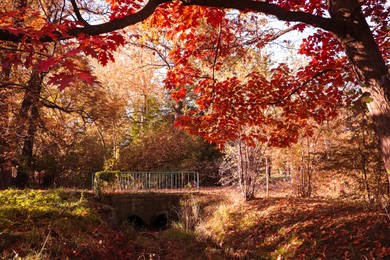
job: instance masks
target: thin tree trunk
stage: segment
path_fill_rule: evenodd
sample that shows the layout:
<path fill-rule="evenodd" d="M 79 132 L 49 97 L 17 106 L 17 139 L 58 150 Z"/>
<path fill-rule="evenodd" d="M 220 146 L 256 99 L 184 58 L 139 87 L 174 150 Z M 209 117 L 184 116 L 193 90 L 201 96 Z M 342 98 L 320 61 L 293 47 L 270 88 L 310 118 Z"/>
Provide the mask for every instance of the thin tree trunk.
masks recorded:
<path fill-rule="evenodd" d="M 268 157 L 266 157 L 266 168 L 265 166 L 266 172 L 265 171 L 266 177 L 266 192 L 268 198 L 269 195 L 269 176 L 270 178 L 269 174 L 268 169 L 269 171 L 268 166 Z"/>
<path fill-rule="evenodd" d="M 364 164 L 365 164 L 365 160 L 363 160 L 363 164 L 362 168 L 363 167 L 362 171 L 364 183 L 364 186 L 366 191 L 367 199 L 368 202 L 372 202 L 371 199 L 371 193 L 369 184 L 367 174 L 366 168 Z"/>
<path fill-rule="evenodd" d="M 242 147 L 241 140 L 238 140 L 238 167 L 239 183 L 244 199 L 246 199 L 246 189 L 244 179 L 243 167 L 242 152 Z"/>
<path fill-rule="evenodd" d="M 387 196 L 390 197 L 390 179 L 389 174 L 386 173 L 388 178 L 386 178 L 387 184 Z"/>
<path fill-rule="evenodd" d="M 301 184 L 300 195 L 303 197 L 305 197 L 305 190 L 306 186 L 305 179 L 305 166 L 303 146 L 303 140 L 301 143 L 301 161 Z"/>

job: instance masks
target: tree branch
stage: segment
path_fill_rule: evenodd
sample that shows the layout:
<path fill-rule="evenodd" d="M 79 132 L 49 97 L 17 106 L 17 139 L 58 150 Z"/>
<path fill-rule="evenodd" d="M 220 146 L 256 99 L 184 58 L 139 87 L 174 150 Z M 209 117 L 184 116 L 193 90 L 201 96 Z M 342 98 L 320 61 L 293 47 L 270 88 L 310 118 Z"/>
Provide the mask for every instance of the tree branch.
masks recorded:
<path fill-rule="evenodd" d="M 61 110 L 60 111 L 70 114 L 71 113 L 75 113 L 80 112 L 80 111 L 76 109 L 72 109 L 63 107 L 56 104 L 55 103 L 43 98 L 40 99 L 44 102 L 42 102 L 42 106 L 48 108 Z"/>
<path fill-rule="evenodd" d="M 39 38 L 39 42 L 52 42 L 58 40 L 64 40 L 74 38 L 79 35 L 84 34 L 94 36 L 111 32 L 133 25 L 146 19 L 151 16 L 158 6 L 164 3 L 172 1 L 173 0 L 150 0 L 141 10 L 134 14 L 117 19 L 101 24 L 82 27 L 72 28 L 64 33 L 57 31 L 51 33 L 56 36 L 51 36 L 50 33 Z M 29 41 L 28 34 L 11 32 L 9 29 L 0 29 L 0 40 L 12 42 L 20 42 L 23 40 Z"/>
<path fill-rule="evenodd" d="M 183 1 L 183 5 L 195 5 L 211 7 L 226 8 L 241 10 L 251 10 L 275 16 L 281 21 L 299 22 L 318 27 L 327 31 L 333 32 L 338 27 L 331 18 L 326 18 L 299 11 L 289 11 L 277 5 L 266 2 L 262 2 L 253 0 L 242 0 L 238 1 L 224 0 L 188 0 Z M 55 37 L 51 36 L 48 34 L 40 38 L 40 42 L 52 42 L 56 40 L 55 38 L 62 40 L 73 38 L 81 34 L 84 34 L 92 36 L 112 32 L 133 25 L 146 19 L 151 16 L 158 6 L 164 3 L 170 2 L 173 0 L 150 0 L 141 10 L 134 14 L 130 15 L 101 24 L 81 27 L 69 29 L 66 33 L 54 32 Z M 5 29 L 0 29 L 0 40 L 15 42 L 19 42 L 29 36 L 24 33 L 13 33 L 9 30 Z M 74 9 L 77 17 L 82 22 L 86 22 L 82 17 L 76 4 L 75 0 L 71 0 Z"/>
<path fill-rule="evenodd" d="M 78 20 L 78 21 L 82 23 L 86 26 L 91 26 L 87 23 L 89 22 L 86 22 L 82 16 L 75 0 L 70 0 L 75 13 Z"/>
<path fill-rule="evenodd" d="M 238 1 L 226 0 L 183 0 L 183 5 L 187 6 L 192 5 L 206 6 L 210 7 L 227 8 L 239 10 L 244 11 L 251 10 L 263 13 L 268 15 L 272 15 L 283 21 L 296 22 L 300 22 L 317 27 L 318 27 L 327 31 L 333 31 L 334 25 L 334 21 L 330 18 L 326 18 L 319 16 L 313 15 L 305 12 L 295 11 L 289 11 L 283 8 L 278 5 L 267 2 L 262 2 L 254 0 L 242 0 Z"/>
<path fill-rule="evenodd" d="M 215 77 L 215 73 L 216 67 L 219 51 L 221 40 L 222 31 L 221 26 L 221 22 L 219 25 L 219 29 L 217 41 L 215 49 L 215 54 L 212 66 L 212 73 L 213 85 L 214 85 L 216 80 Z"/>
<path fill-rule="evenodd" d="M 285 95 L 282 97 L 280 97 L 280 100 L 267 103 L 270 105 L 276 105 L 280 104 L 286 100 L 288 98 L 295 94 L 295 93 L 306 85 L 310 83 L 310 82 L 324 74 L 328 73 L 329 72 L 333 72 L 337 70 L 344 69 L 342 68 L 328 68 L 330 69 L 325 69 L 323 70 L 318 72 L 311 77 L 309 78 L 297 87 L 291 91 L 286 95 Z"/>

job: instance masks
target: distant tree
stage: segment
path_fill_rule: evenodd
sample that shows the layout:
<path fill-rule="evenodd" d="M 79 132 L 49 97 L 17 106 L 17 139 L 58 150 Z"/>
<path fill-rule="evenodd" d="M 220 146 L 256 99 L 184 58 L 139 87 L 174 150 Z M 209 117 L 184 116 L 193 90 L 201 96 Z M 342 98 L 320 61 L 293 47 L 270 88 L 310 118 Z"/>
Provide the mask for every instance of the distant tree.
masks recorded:
<path fill-rule="evenodd" d="M 266 144 L 259 144 L 255 146 L 250 146 L 240 139 L 238 140 L 227 143 L 224 150 L 224 159 L 219 168 L 221 178 L 220 182 L 224 185 L 236 185 L 240 188 L 243 198 L 248 201 L 255 198 L 256 193 L 259 189 L 261 182 L 265 178 L 266 171 L 261 171 L 266 168 L 266 152 L 267 148 Z"/>
<path fill-rule="evenodd" d="M 218 167 L 221 154 L 213 145 L 206 143 L 199 137 L 190 136 L 186 132 L 173 128 L 173 125 L 168 123 L 147 131 L 142 135 L 135 142 L 128 146 L 124 147 L 121 151 L 122 155 L 119 162 L 119 169 L 125 171 L 192 171 L 199 172 L 201 180 L 201 185 L 216 185 L 219 179 L 218 172 Z"/>
<path fill-rule="evenodd" d="M 317 162 L 317 170 L 326 174 L 326 172 L 333 172 L 335 178 L 345 179 L 345 182 L 352 186 L 345 185 L 339 189 L 343 191 L 344 195 L 352 195 L 357 194 L 362 196 L 367 202 L 380 202 L 384 195 L 387 199 L 390 195 L 390 184 L 383 167 L 380 155 L 377 150 L 377 141 L 372 120 L 368 115 L 368 112 L 364 104 L 357 105 L 352 108 L 344 110 L 337 119 L 329 122 L 329 127 L 327 139 L 328 143 L 328 150 L 317 151 L 320 158 Z"/>

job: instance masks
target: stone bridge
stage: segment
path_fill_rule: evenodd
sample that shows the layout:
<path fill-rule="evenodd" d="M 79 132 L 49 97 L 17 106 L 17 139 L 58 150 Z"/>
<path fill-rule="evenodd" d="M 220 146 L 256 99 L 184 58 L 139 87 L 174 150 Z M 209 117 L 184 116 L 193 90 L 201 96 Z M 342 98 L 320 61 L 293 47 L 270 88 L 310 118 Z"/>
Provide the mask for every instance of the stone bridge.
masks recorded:
<path fill-rule="evenodd" d="M 115 209 L 116 219 L 117 224 L 123 223 L 125 221 L 133 222 L 136 226 L 157 227 L 164 227 L 170 219 L 176 217 L 179 208 L 181 199 L 189 193 L 155 193 L 149 192 L 147 193 L 115 194 L 105 194 L 103 197 L 103 203 L 109 204 L 111 206 Z"/>

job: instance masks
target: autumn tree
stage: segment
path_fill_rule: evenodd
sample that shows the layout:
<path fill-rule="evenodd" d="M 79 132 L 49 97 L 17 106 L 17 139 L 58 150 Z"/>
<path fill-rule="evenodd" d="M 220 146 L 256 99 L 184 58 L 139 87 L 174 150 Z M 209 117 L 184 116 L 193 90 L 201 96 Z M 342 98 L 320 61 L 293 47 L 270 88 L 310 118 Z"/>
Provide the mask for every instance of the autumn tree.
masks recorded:
<path fill-rule="evenodd" d="M 266 143 L 258 144 L 255 146 L 250 146 L 245 142 L 239 139 L 235 141 L 231 141 L 226 144 L 224 151 L 224 159 L 219 167 L 219 171 L 221 175 L 221 181 L 222 185 L 237 185 L 240 189 L 244 199 L 249 200 L 255 198 L 256 193 L 261 185 L 261 181 L 263 180 L 266 173 L 265 168 L 266 170 L 266 155 L 267 145 Z"/>
<path fill-rule="evenodd" d="M 323 144 L 321 149 L 317 149 L 316 154 L 316 171 L 323 176 L 328 176 L 333 183 L 337 183 L 335 193 L 339 192 L 343 196 L 358 196 L 363 197 L 366 201 L 379 203 L 383 198 L 389 197 L 390 184 L 382 165 L 380 155 L 377 150 L 377 140 L 375 136 L 372 120 L 368 115 L 368 111 L 363 101 L 348 109 L 344 109 L 336 119 L 329 122 L 323 129 L 321 140 Z M 369 101 L 369 97 L 363 100 Z"/>
<path fill-rule="evenodd" d="M 115 168 L 124 171 L 196 171 L 200 173 L 202 184 L 212 184 L 216 183 L 217 162 L 220 154 L 213 145 L 204 142 L 201 137 L 190 136 L 183 131 L 173 127 L 174 118 L 177 113 L 175 102 L 169 99 L 169 94 L 163 87 L 161 71 L 170 66 L 170 61 L 160 52 L 162 37 L 157 41 L 153 39 L 155 31 L 145 26 L 138 26 L 132 29 L 131 34 L 138 35 L 143 32 L 141 40 L 128 39 L 128 43 L 115 54 L 115 63 L 111 62 L 104 66 L 100 66 L 93 62 L 98 79 L 110 95 L 114 96 L 125 102 L 125 111 L 122 119 L 124 125 L 116 128 L 117 133 L 116 144 L 118 153 Z M 102 132 L 107 146 L 113 146 L 112 130 Z M 114 122 L 107 116 L 108 125 L 114 126 Z"/>
<path fill-rule="evenodd" d="M 8 57 L 3 65 L 2 75 L 1 80 L 5 93 L 19 94 L 23 96 L 21 104 L 17 109 L 18 113 L 13 116 L 8 102 L 8 107 L 6 107 L 4 116 L 8 122 L 7 132 L 15 132 L 14 136 L 14 145 L 8 147 L 13 156 L 7 158 L 13 166 L 21 164 L 15 177 L 17 185 L 22 187 L 26 184 L 28 176 L 28 172 L 32 162 L 32 153 L 35 134 L 39 118 L 39 97 L 42 89 L 42 85 L 44 74 L 41 73 L 33 60 L 42 54 L 39 48 L 32 47 L 27 51 L 19 49 L 20 44 L 12 43 L 14 44 L 5 43 L 2 48 L 2 55 Z M 28 7 L 26 1 L 16 1 L 12 3 L 8 2 L 0 5 L 7 11 L 20 10 L 21 16 L 16 16 L 9 19 L 9 22 L 14 26 L 24 27 L 25 26 L 39 26 L 43 24 L 40 21 L 26 11 Z M 24 64 L 11 63 L 15 59 L 23 60 Z M 50 44 L 46 44 L 46 48 L 50 48 Z M 18 90 L 10 92 L 10 89 Z"/>
<path fill-rule="evenodd" d="M 95 72 L 98 77 L 99 83 L 87 85 L 81 81 L 73 81 L 69 87 L 59 91 L 55 86 L 44 84 L 45 88 L 40 98 L 42 105 L 40 111 L 41 119 L 34 147 L 34 167 L 46 170 L 47 174 L 45 184 L 52 184 L 64 186 L 90 187 L 90 180 L 92 173 L 106 169 L 118 169 L 122 150 L 124 146 L 133 146 L 133 139 L 139 138 L 140 134 L 138 130 L 131 130 L 140 128 L 149 129 L 148 124 L 152 125 L 152 112 L 151 106 L 143 102 L 143 96 L 138 93 L 143 93 L 151 99 L 162 88 L 152 84 L 153 78 L 152 73 L 145 74 L 143 80 L 138 79 L 145 72 L 137 68 L 144 65 L 140 62 L 136 62 L 130 66 L 124 66 L 129 60 L 123 57 L 121 62 L 111 63 L 104 67 L 92 62 Z M 159 103 L 154 112 L 161 116 L 159 109 L 163 105 Z M 131 52 L 131 48 L 126 48 L 127 55 Z M 89 67 L 87 60 L 79 57 Z M 143 116 L 145 120 L 138 120 Z M 146 109 L 138 109 L 142 107 Z"/>
<path fill-rule="evenodd" d="M 74 16 L 53 22 L 48 19 L 42 18 L 45 22 L 43 26 L 22 27 L 13 25 L 8 19 L 12 16 L 21 16 L 20 12 L 3 12 L 0 33 L 0 40 L 11 42 L 20 42 L 24 47 L 41 45 L 45 42 L 57 42 L 73 38 L 76 40 L 65 42 L 74 49 L 60 58 L 65 58 L 81 52 L 94 57 L 104 64 L 113 57 L 111 52 L 124 42 L 122 36 L 116 31 L 144 20 L 152 15 L 151 23 L 161 28 L 167 28 L 170 34 L 183 42 L 186 49 L 174 49 L 171 54 L 175 59 L 174 67 L 168 73 L 167 87 L 177 89 L 177 99 L 186 95 L 184 86 L 189 83 L 194 83 L 194 79 L 203 75 L 189 63 L 189 57 L 200 55 L 207 55 L 207 52 L 195 52 L 201 42 L 212 47 L 209 56 L 214 57 L 230 57 L 235 54 L 229 51 L 232 43 L 236 38 L 232 32 L 240 33 L 242 21 L 253 22 L 246 19 L 245 14 L 264 14 L 276 17 L 281 21 L 292 22 L 295 30 L 302 31 L 307 27 L 319 29 L 304 40 L 298 52 L 310 57 L 310 63 L 293 74 L 283 63 L 274 70 L 272 78 L 266 79 L 254 73 L 248 75 L 247 80 L 243 82 L 232 76 L 216 82 L 212 78 L 203 80 L 197 91 L 199 97 L 198 110 L 180 122 L 184 125 L 189 122 L 197 127 L 196 133 L 203 134 L 206 138 L 220 142 L 236 138 L 234 125 L 261 124 L 263 120 L 256 116 L 256 105 L 278 104 L 288 120 L 297 122 L 296 125 L 280 125 L 286 130 L 284 134 L 293 133 L 292 138 L 285 143 L 296 141 L 298 132 L 296 129 L 309 126 L 307 118 L 320 121 L 336 113 L 335 104 L 339 101 L 343 86 L 347 80 L 359 84 L 363 91 L 370 93 L 373 99 L 368 105 L 377 133 L 386 169 L 390 169 L 389 113 L 390 107 L 390 79 L 388 69 L 389 48 L 388 47 L 389 9 L 384 0 L 359 1 L 355 0 L 342 1 L 338 0 L 305 2 L 297 0 L 292 1 L 278 0 L 263 2 L 251 0 L 237 1 L 207 0 L 176 1 L 160 0 L 152 0 L 145 3 L 137 1 L 109 1 L 110 10 L 109 21 L 90 25 L 83 17 L 91 13 L 88 9 L 82 8 L 86 2 L 73 0 L 67 10 L 73 11 Z M 230 108 L 226 106 L 229 99 L 243 87 L 252 87 L 267 91 L 267 95 L 258 94 L 248 98 L 235 100 L 231 107 L 237 110 L 236 114 L 226 113 Z M 215 27 L 217 34 L 197 33 L 194 29 L 201 23 L 206 23 Z M 251 34 L 257 40 L 257 47 L 261 48 L 273 36 L 268 34 Z M 214 129 L 209 128 L 210 122 L 221 122 L 219 128 L 225 127 L 226 131 L 213 134 Z M 231 19 L 227 17 L 231 9 L 241 10 L 236 19 Z M 211 60 L 210 68 L 216 72 L 221 61 L 217 59 Z M 49 67 L 59 63 L 58 59 L 44 61 Z M 68 66 L 70 72 L 75 72 L 74 68 Z M 56 75 L 61 78 L 70 73 Z M 228 23 L 230 30 L 223 30 Z M 22 62 L 18 58 L 14 62 Z"/>
<path fill-rule="evenodd" d="M 366 102 L 370 102 L 371 98 L 363 96 L 354 102 L 353 106 L 341 109 L 339 115 L 335 118 L 330 119 L 317 125 L 312 136 L 301 137 L 298 142 L 287 148 L 273 149 L 271 156 L 274 163 L 273 169 L 288 176 L 291 181 L 291 192 L 300 196 L 309 197 L 313 195 L 343 197 L 352 197 L 362 199 L 372 203 L 379 203 L 389 197 L 389 182 L 378 151 L 373 124 L 366 107 Z"/>
<path fill-rule="evenodd" d="M 285 150 L 285 155 L 283 156 L 290 168 L 291 179 L 293 186 L 293 192 L 302 197 L 310 197 L 314 194 L 316 194 L 317 179 L 319 174 L 319 170 L 318 161 L 322 158 L 321 155 L 326 155 L 328 147 L 327 146 L 327 141 L 324 129 L 327 127 L 327 121 L 316 127 L 312 136 L 307 136 L 300 138 L 299 142 L 293 145 L 288 149 Z"/>

